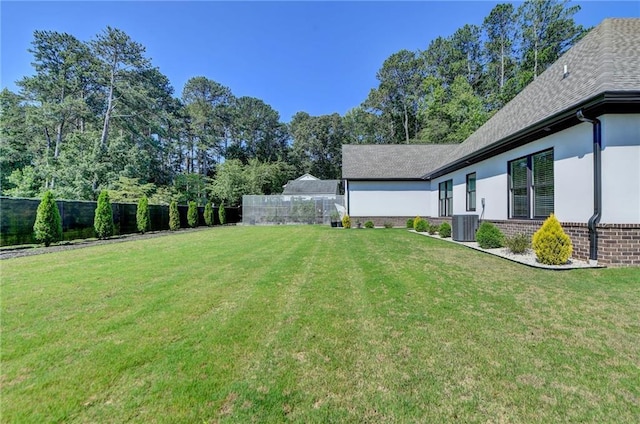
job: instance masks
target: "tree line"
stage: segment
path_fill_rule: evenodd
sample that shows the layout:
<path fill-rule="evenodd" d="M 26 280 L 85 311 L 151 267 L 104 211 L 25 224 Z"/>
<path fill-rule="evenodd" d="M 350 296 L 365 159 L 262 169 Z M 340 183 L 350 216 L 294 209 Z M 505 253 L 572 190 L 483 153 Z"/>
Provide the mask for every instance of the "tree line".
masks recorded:
<path fill-rule="evenodd" d="M 481 26 L 465 25 L 453 34 L 436 38 L 422 51 L 401 50 L 385 60 L 377 74 L 378 84 L 360 104 L 346 113 L 317 116 L 298 111 L 289 123 L 282 123 L 278 112 L 259 98 L 234 96 L 230 88 L 201 75 L 188 80 L 178 98 L 167 77 L 145 56 L 145 48 L 119 29 L 108 27 L 89 41 L 82 41 L 70 34 L 51 31 L 35 31 L 30 52 L 33 56 L 34 74 L 17 81 L 18 93 L 5 89 L 0 94 L 0 191 L 6 196 L 35 197 L 49 190 L 58 198 L 95 200 L 101 190 L 108 189 L 113 201 L 136 201 L 146 195 L 152 204 L 195 201 L 202 206 L 211 200 L 237 206 L 243 194 L 278 194 L 287 180 L 307 172 L 324 179 L 340 179 L 342 144 L 373 143 L 460 143 L 587 32 L 572 19 L 580 8 L 562 0 L 527 0 L 517 8 L 508 3 L 495 6 Z"/>

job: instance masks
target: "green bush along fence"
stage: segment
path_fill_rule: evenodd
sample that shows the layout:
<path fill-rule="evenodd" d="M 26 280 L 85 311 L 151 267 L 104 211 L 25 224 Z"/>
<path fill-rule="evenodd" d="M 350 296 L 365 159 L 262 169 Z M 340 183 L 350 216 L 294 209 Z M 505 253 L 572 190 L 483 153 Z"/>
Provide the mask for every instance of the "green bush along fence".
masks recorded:
<path fill-rule="evenodd" d="M 0 200 L 0 246 L 5 246 L 37 243 L 34 238 L 33 231 L 37 208 L 41 199 L 12 198 L 2 196 Z M 95 237 L 93 222 L 97 202 L 83 201 L 56 200 L 61 215 L 63 230 L 63 240 L 69 240 Z M 137 204 L 112 203 L 112 208 L 116 234 L 128 234 L 137 232 L 136 214 Z M 151 219 L 150 231 L 169 230 L 169 214 L 167 205 L 148 205 Z M 241 221 L 241 208 L 225 207 L 227 223 L 237 223 Z M 187 228 L 187 206 L 181 204 L 178 208 L 180 214 L 181 228 Z M 198 207 L 198 226 L 204 226 L 204 207 Z M 217 206 L 214 210 L 215 225 L 219 225 Z"/>

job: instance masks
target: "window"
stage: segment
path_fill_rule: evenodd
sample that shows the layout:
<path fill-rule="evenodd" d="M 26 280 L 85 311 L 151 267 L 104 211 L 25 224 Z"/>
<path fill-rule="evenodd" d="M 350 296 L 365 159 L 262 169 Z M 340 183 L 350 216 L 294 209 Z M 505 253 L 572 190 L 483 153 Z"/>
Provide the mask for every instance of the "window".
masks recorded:
<path fill-rule="evenodd" d="M 448 180 L 439 184 L 439 216 L 451 216 L 452 214 L 453 183 L 453 180 Z"/>
<path fill-rule="evenodd" d="M 554 170 L 553 150 L 547 150 L 509 162 L 510 218 L 547 218 L 554 210 Z"/>
<path fill-rule="evenodd" d="M 471 173 L 466 176 L 466 211 L 476 211 L 476 173 Z"/>

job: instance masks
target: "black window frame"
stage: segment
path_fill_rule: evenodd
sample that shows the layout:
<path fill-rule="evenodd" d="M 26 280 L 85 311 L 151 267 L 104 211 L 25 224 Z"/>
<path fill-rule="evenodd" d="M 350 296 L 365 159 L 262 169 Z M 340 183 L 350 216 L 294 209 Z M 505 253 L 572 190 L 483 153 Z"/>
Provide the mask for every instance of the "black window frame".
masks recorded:
<path fill-rule="evenodd" d="M 453 179 L 450 179 L 439 183 L 439 206 L 438 217 L 449 217 L 453 215 Z M 450 197 L 446 196 L 450 193 Z"/>
<path fill-rule="evenodd" d="M 476 172 L 466 174 L 466 211 L 476 211 L 476 205 L 477 195 L 476 197 L 477 189 L 477 176 Z M 471 190 L 470 186 L 470 182 L 471 178 L 469 177 L 473 177 L 473 189 Z M 471 193 L 474 193 L 472 198 Z"/>
<path fill-rule="evenodd" d="M 552 148 L 540 151 L 508 161 L 507 167 L 508 175 L 508 213 L 509 219 L 546 219 L 555 209 L 555 202 L 554 149 Z M 548 172 L 543 174 L 544 178 L 536 178 L 539 174 L 536 173 L 535 165 L 536 159 L 545 156 L 550 159 L 551 169 L 550 179 Z M 536 213 L 540 210 L 539 202 L 541 202 L 542 194 L 537 194 L 546 191 L 546 197 L 552 196 L 550 206 L 545 209 L 544 214 Z M 519 184 L 514 186 L 514 169 L 513 165 L 523 164 L 519 166 L 526 169 L 526 176 L 522 179 L 522 174 L 518 180 Z M 516 195 L 520 196 L 520 207 L 516 207 Z M 537 185 L 536 181 L 543 181 Z M 521 194 L 516 194 L 516 190 Z"/>

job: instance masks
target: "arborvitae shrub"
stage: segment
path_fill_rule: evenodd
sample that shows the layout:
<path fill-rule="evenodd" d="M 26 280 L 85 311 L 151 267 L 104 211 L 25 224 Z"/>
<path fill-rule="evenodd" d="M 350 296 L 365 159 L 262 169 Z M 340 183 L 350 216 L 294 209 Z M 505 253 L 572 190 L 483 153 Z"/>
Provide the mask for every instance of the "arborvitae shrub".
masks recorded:
<path fill-rule="evenodd" d="M 414 227 L 415 231 L 420 232 L 427 232 L 429 227 L 429 224 L 427 220 L 417 217 L 414 221 Z"/>
<path fill-rule="evenodd" d="M 175 231 L 179 229 L 180 227 L 180 219 L 177 201 L 173 200 L 170 204 L 169 209 L 169 228 L 171 231 Z"/>
<path fill-rule="evenodd" d="M 419 221 L 423 220 L 422 219 L 420 216 L 416 216 L 413 220 L 413 229 L 417 231 L 418 231 L 417 226 Z"/>
<path fill-rule="evenodd" d="M 198 226 L 198 210 L 197 205 L 195 201 L 189 201 L 188 204 L 187 220 L 189 227 L 194 228 Z"/>
<path fill-rule="evenodd" d="M 345 214 L 343 218 L 342 217 L 342 222 L 343 228 L 350 229 L 351 227 L 351 220 L 349 216 Z"/>
<path fill-rule="evenodd" d="M 211 202 L 207 202 L 204 209 L 204 220 L 206 225 L 208 226 L 212 226 L 214 222 L 214 211 Z"/>
<path fill-rule="evenodd" d="M 477 231 L 476 234 L 476 240 L 481 248 L 486 249 L 494 248 L 498 248 L 503 246 L 504 237 L 501 231 L 493 224 L 484 220 Z"/>
<path fill-rule="evenodd" d="M 62 239 L 62 224 L 60 214 L 56 203 L 52 193 L 48 190 L 44 195 L 37 209 L 36 219 L 33 227 L 35 239 L 48 247 L 52 243 Z"/>
<path fill-rule="evenodd" d="M 435 235 L 438 230 L 438 225 L 434 224 L 428 224 L 427 231 L 430 235 Z"/>
<path fill-rule="evenodd" d="M 414 218 L 408 218 L 406 222 L 406 228 L 410 229 L 414 229 Z"/>
<path fill-rule="evenodd" d="M 509 249 L 509 251 L 515 254 L 520 254 L 524 253 L 529 249 L 531 244 L 530 239 L 527 235 L 521 233 L 515 235 L 511 237 L 506 237 L 504 241 L 505 246 Z"/>
<path fill-rule="evenodd" d="M 440 226 L 438 230 L 438 232 L 441 238 L 444 238 L 451 237 L 451 225 L 447 222 L 443 222 Z"/>
<path fill-rule="evenodd" d="M 148 205 L 148 201 L 147 197 L 143 195 L 143 196 L 139 201 L 137 207 L 136 213 L 136 217 L 137 229 L 143 234 L 150 229 L 150 213 Z"/>
<path fill-rule="evenodd" d="M 218 217 L 221 225 L 225 225 L 226 223 L 226 213 L 225 206 L 224 202 L 222 202 L 219 207 Z"/>
<path fill-rule="evenodd" d="M 366 221 L 364 225 L 366 229 L 367 228 L 374 228 L 374 223 L 371 221 Z"/>
<path fill-rule="evenodd" d="M 532 247 L 536 254 L 538 261 L 544 264 L 553 265 L 561 265 L 567 262 L 572 253 L 572 243 L 570 237 L 565 233 L 556 217 L 552 213 L 545 221 L 539 230 L 534 233 Z"/>
<path fill-rule="evenodd" d="M 99 239 L 106 239 L 114 234 L 114 226 L 112 208 L 107 190 L 103 190 L 99 195 L 95 212 L 94 221 L 94 227 L 96 235 Z"/>

